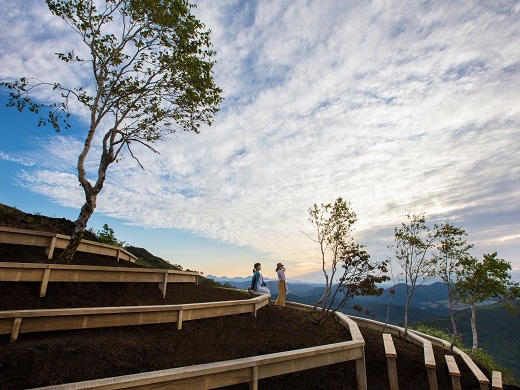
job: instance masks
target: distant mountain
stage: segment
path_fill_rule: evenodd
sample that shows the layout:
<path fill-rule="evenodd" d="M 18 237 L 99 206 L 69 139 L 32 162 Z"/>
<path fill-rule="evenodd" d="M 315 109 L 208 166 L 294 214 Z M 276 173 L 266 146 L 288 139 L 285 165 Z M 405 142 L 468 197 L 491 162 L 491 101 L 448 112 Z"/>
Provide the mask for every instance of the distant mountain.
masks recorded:
<path fill-rule="evenodd" d="M 223 277 L 214 276 L 209 274 L 205 276 L 205 277 L 209 279 L 213 279 L 214 281 L 221 282 L 227 282 L 231 284 L 236 283 L 240 283 L 247 282 L 247 281 L 251 282 L 251 277 L 241 277 L 237 276 L 233 277 L 221 276 Z"/>

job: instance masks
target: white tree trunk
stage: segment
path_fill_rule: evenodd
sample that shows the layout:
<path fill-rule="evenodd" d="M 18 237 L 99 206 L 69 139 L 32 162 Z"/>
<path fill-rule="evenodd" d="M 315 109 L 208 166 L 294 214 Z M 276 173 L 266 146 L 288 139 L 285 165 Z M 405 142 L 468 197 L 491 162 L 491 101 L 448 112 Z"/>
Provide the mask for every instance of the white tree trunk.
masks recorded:
<path fill-rule="evenodd" d="M 472 352 L 476 352 L 478 348 L 478 340 L 476 324 L 476 311 L 474 303 L 472 303 L 471 306 L 471 324 L 473 339 L 473 343 Z"/>
<path fill-rule="evenodd" d="M 405 332 L 405 338 L 408 334 L 408 316 L 410 300 L 411 300 L 411 295 L 408 295 L 407 298 L 405 308 L 404 324 Z"/>
<path fill-rule="evenodd" d="M 450 350 L 453 350 L 453 348 L 457 338 L 457 330 L 453 312 L 453 299 L 451 295 L 449 297 L 449 307 L 450 317 L 452 325 L 453 330 L 453 334 L 450 346 Z"/>

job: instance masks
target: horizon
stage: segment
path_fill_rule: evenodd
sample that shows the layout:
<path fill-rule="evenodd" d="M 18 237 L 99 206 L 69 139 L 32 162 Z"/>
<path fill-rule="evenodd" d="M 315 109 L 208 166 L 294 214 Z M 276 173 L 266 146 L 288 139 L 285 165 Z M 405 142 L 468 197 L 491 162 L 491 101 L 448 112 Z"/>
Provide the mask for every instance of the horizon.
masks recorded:
<path fill-rule="evenodd" d="M 517 103 L 520 99 L 520 3 L 511 0 L 498 3 L 403 2 L 389 6 L 383 3 L 331 2 L 211 2 L 199 0 L 194 13 L 212 32 L 213 49 L 217 52 L 214 77 L 225 99 L 212 127 L 203 127 L 200 134 L 180 133 L 157 145 L 160 155 L 137 150 L 145 172 L 129 156 L 108 168 L 106 186 L 100 194 L 97 207 L 87 227 L 99 232 L 108 223 L 119 240 L 144 248 L 171 263 L 210 274 L 249 275 L 255 261 L 264 264 L 264 278 L 273 275 L 276 262 L 285 263 L 288 277 L 314 279 L 320 271 L 319 248 L 298 230 L 313 231 L 307 223 L 307 209 L 315 203 L 330 203 L 340 196 L 350 202 L 358 217 L 353 235 L 377 261 L 387 258 L 395 227 L 406 221 L 405 214 L 425 212 L 431 225 L 448 221 L 466 231 L 476 257 L 495 252 L 513 265 L 513 278 L 520 281 L 520 107 Z M 39 116 L 7 107 L 7 91 L 0 90 L 1 141 L 0 148 L 0 202 L 27 212 L 76 220 L 84 198 L 76 177 L 76 161 L 88 127 L 87 112 L 72 105 L 72 128 L 56 135 L 50 127 L 37 128 Z M 0 40 L 0 81 L 10 81 L 25 76 L 77 86 L 91 83 L 87 73 L 57 59 L 55 52 L 79 48 L 77 35 L 61 20 L 51 14 L 43 1 L 29 0 L 16 5 L 0 3 L 5 28 Z M 93 153 L 86 166 L 92 170 L 98 157 Z M 37 98 L 48 103 L 51 95 L 41 93 Z"/>

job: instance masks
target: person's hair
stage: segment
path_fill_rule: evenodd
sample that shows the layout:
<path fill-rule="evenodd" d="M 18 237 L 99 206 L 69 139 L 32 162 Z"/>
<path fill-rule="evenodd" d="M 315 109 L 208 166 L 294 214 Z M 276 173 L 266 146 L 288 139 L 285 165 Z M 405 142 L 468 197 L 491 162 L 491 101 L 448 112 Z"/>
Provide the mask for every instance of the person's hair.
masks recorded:
<path fill-rule="evenodd" d="M 285 267 L 281 264 L 280 264 L 278 265 L 277 266 L 275 272 L 279 270 L 284 268 Z"/>
<path fill-rule="evenodd" d="M 255 263 L 254 266 L 253 273 L 257 271 L 258 266 L 262 265 L 260 264 L 262 263 Z"/>

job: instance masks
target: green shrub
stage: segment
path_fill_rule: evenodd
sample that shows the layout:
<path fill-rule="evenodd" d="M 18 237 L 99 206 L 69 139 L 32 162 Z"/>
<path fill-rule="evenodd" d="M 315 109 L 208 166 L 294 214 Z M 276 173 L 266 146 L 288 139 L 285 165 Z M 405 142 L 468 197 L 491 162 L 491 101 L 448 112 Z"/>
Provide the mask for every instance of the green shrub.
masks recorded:
<path fill-rule="evenodd" d="M 479 366 L 484 368 L 490 373 L 493 371 L 500 371 L 502 374 L 502 380 L 504 384 L 516 385 L 520 384 L 515 378 L 513 374 L 510 370 L 495 363 L 493 357 L 483 349 L 479 349 L 473 353 L 471 349 L 464 346 L 458 337 L 454 345 L 469 355 Z M 419 332 L 426 334 L 451 342 L 452 335 L 449 334 L 439 329 L 421 324 L 419 324 L 413 327 L 413 329 Z"/>

